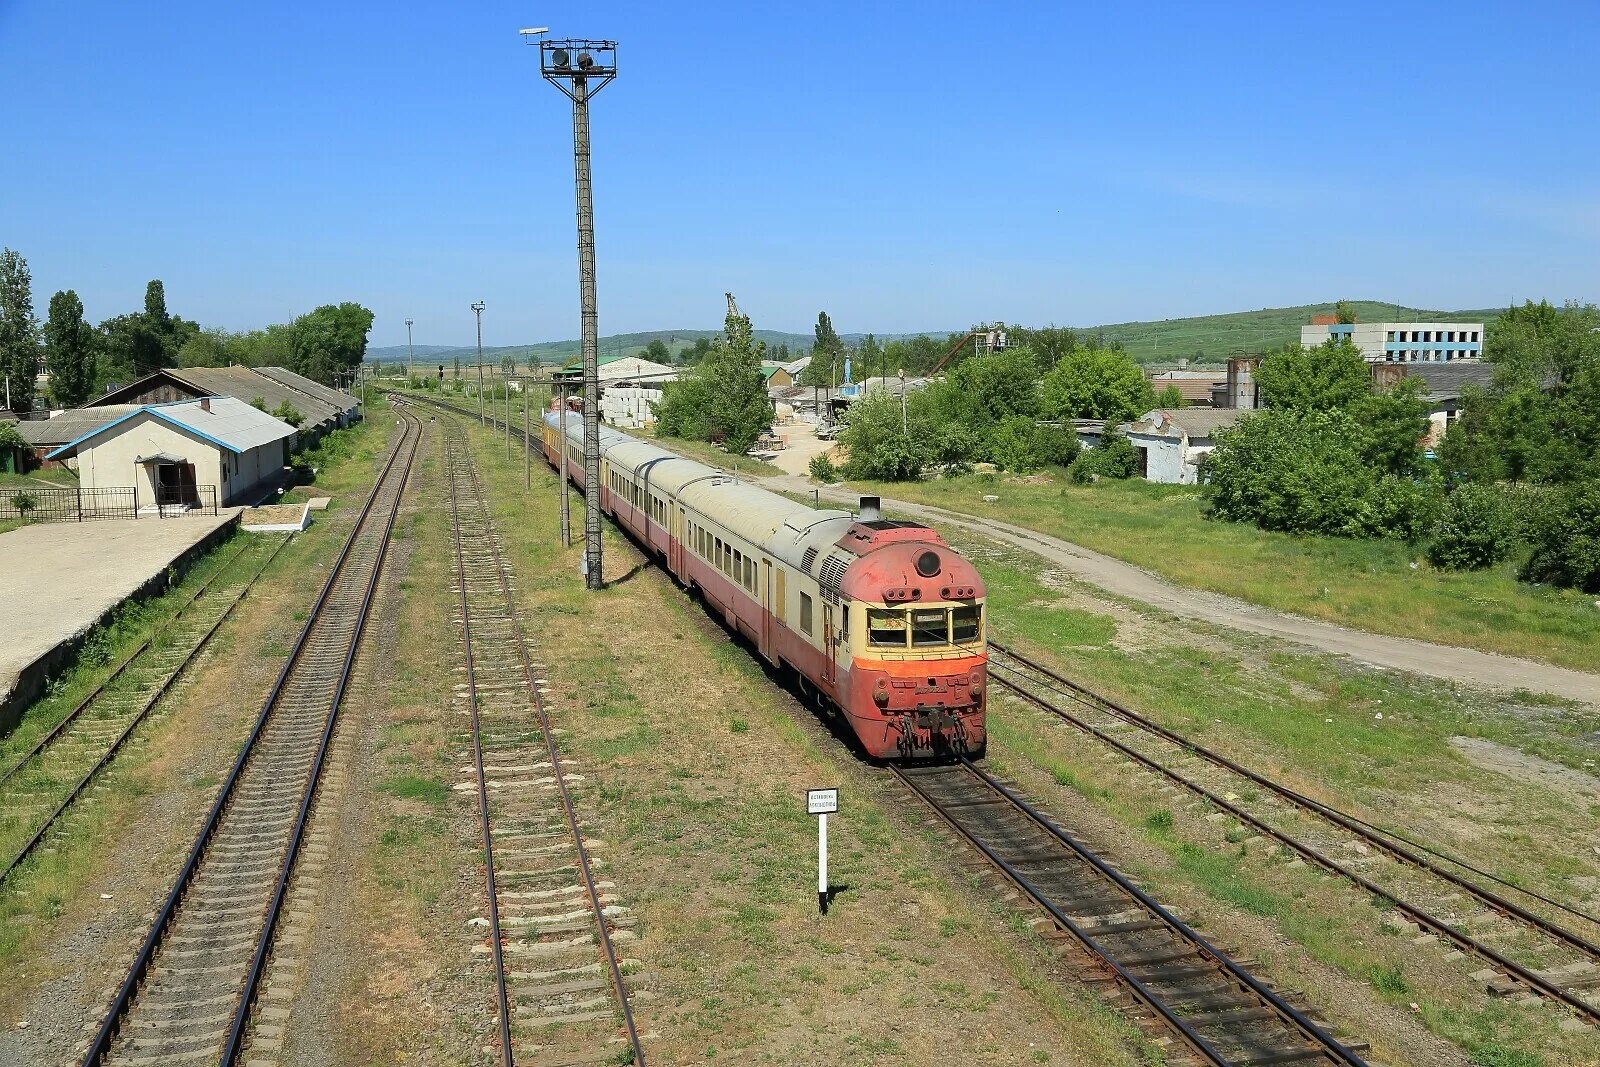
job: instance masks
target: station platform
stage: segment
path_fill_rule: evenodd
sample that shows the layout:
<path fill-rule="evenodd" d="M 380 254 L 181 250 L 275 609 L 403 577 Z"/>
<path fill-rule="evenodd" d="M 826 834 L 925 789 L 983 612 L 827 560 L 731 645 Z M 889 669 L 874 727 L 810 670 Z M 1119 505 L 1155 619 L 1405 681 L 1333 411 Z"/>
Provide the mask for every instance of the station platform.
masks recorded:
<path fill-rule="evenodd" d="M 223 537 L 238 520 L 239 508 L 228 508 L 214 515 L 31 524 L 0 535 L 0 735 L 14 727 L 24 708 L 38 696 L 51 674 L 70 657 L 87 633 L 131 597 L 155 595 L 167 587 L 169 566 L 179 571 Z"/>

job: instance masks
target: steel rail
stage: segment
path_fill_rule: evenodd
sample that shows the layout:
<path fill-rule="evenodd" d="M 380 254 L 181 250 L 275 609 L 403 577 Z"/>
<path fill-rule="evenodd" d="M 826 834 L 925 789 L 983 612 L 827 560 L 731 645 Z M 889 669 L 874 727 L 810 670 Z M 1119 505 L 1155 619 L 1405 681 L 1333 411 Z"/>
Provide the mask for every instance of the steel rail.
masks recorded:
<path fill-rule="evenodd" d="M 1407 902 L 1365 876 L 1349 868 L 1289 834 L 1274 827 L 1220 795 L 1128 745 L 1071 712 L 1050 703 L 1014 683 L 991 673 L 991 677 L 1034 706 L 1057 716 L 1130 759 L 1200 797 L 1264 836 L 1286 846 L 1304 859 L 1345 880 L 1395 908 L 1402 915 L 1466 951 L 1483 958 L 1547 998 L 1561 1002 L 1592 1021 L 1600 1022 L 1600 1009 L 1555 984 L 1413 903 Z"/>
<path fill-rule="evenodd" d="M 459 509 L 458 464 L 453 449 L 446 454 L 449 473 L 450 503 L 460 610 L 462 615 L 463 637 L 478 802 L 485 862 L 490 921 L 490 929 L 503 1067 L 513 1067 L 514 1063 L 510 1025 L 510 1010 L 504 960 L 491 820 L 482 743 L 480 714 L 472 640 L 471 616 L 466 591 L 466 579 Z"/>
<path fill-rule="evenodd" d="M 1132 883 L 1127 878 L 966 757 L 960 757 L 959 766 L 1064 846 L 1198 951 L 1201 956 L 1313 1045 L 1317 1052 L 1349 1067 L 1365 1067 L 1365 1061 L 1276 993 L 1238 965 L 1187 924 Z M 1237 1062 L 1225 1056 L 1145 982 L 1135 975 L 1087 929 L 1067 915 L 1039 886 L 978 837 L 899 765 L 889 764 L 889 769 L 953 829 L 1085 947 L 1110 967 L 1132 992 L 1196 1053 L 1217 1067 L 1228 1067 Z"/>
<path fill-rule="evenodd" d="M 389 543 L 422 434 L 421 424 L 418 420 L 411 435 L 410 447 L 395 490 L 393 506 L 388 508 L 375 557 L 331 699 L 313 765 L 308 775 L 285 857 L 281 865 L 261 935 L 234 1016 L 221 1061 L 222 1067 L 233 1067 L 242 1048 L 251 1010 L 274 938 L 288 886 L 296 864 L 344 695 L 370 612 L 370 608 L 382 573 Z"/>
<path fill-rule="evenodd" d="M 1081 703 L 1109 711 L 1133 725 L 1157 735 L 1204 760 L 1247 779 L 1300 808 L 1323 817 L 1405 862 L 1445 879 L 1480 899 L 1487 907 L 1536 926 L 1543 932 L 1578 950 L 1600 958 L 1600 946 L 1521 907 L 1408 851 L 1408 847 L 1453 865 L 1578 918 L 1600 925 L 1600 918 L 1510 882 L 1446 852 L 1371 823 L 1326 804 L 1271 779 L 1120 704 L 1007 647 L 991 642 L 989 647 L 1064 686 L 1070 691 L 1063 694 Z M 1002 666 L 1022 676 L 1026 673 Z"/>
<path fill-rule="evenodd" d="M 95 777 L 110 764 L 127 741 L 166 695 L 247 595 L 267 568 L 273 563 L 294 534 L 283 540 L 185 656 L 145 701 L 139 710 L 114 740 L 111 745 L 37 829 L 35 833 L 0 873 L 1 886 L 44 840 L 49 831 L 65 812 L 87 789 Z"/>
<path fill-rule="evenodd" d="M 204 594 L 211 584 L 247 550 L 247 544 L 243 546 L 201 584 L 176 612 L 138 645 L 112 672 L 97 685 L 59 722 L 36 742 L 34 746 L 14 765 L 0 775 L 1 786 L 59 737 L 110 686 L 145 652 L 151 649 L 155 641 L 173 627 L 188 609 Z"/>
<path fill-rule="evenodd" d="M 113 1042 L 162 941 L 202 863 L 207 846 L 216 832 L 234 789 L 267 724 L 283 687 L 301 654 L 382 489 L 409 438 L 414 456 L 416 438 L 420 436 L 420 422 L 402 411 L 402 417 L 411 421 L 374 483 L 351 530 L 320 589 L 302 629 L 279 672 L 255 722 L 208 813 L 207 818 L 176 879 L 82 1061 L 83 1067 L 95 1067 L 109 1054 Z"/>
<path fill-rule="evenodd" d="M 527 691 L 531 694 L 565 816 L 580 866 L 584 886 L 596 924 L 598 939 L 603 949 L 610 979 L 628 1035 L 636 1067 L 646 1067 L 646 1060 L 621 971 L 620 965 L 596 885 L 591 862 L 578 821 L 545 702 L 535 679 L 525 634 L 516 606 L 503 556 L 491 536 L 489 540 L 510 627 L 515 638 Z M 491 529 L 486 494 L 479 480 L 475 464 L 469 463 L 467 469 L 477 502 Z"/>

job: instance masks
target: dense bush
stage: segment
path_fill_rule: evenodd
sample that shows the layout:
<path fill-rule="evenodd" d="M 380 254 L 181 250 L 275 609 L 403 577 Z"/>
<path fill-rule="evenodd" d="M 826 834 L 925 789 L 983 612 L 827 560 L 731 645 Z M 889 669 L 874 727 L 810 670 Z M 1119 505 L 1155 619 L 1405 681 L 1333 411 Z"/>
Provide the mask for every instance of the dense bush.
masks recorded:
<path fill-rule="evenodd" d="M 1600 593 L 1600 479 L 1592 479 L 1555 488 L 1543 493 L 1537 505 L 1530 509 L 1528 538 L 1532 551 L 1520 574 L 1523 579 L 1576 588 L 1586 593 Z"/>
<path fill-rule="evenodd" d="M 809 463 L 809 473 L 812 479 L 823 484 L 827 484 L 837 481 L 839 472 L 827 452 L 816 454 Z"/>
<path fill-rule="evenodd" d="M 852 404 L 846 412 L 841 440 L 849 454 L 844 473 L 853 478 L 894 481 L 918 480 L 933 456 L 932 444 L 938 439 L 924 416 L 903 416 L 899 398 L 885 393 L 875 393 Z"/>
<path fill-rule="evenodd" d="M 1042 425 L 1031 417 L 1016 415 L 1002 420 L 991 431 L 988 449 L 990 460 L 1005 470 L 1013 472 L 1029 472 L 1048 465 L 1066 466 L 1076 458 L 1079 448 L 1074 432 L 1054 426 Z"/>
<path fill-rule="evenodd" d="M 1078 452 L 1069 469 L 1069 479 L 1077 484 L 1089 484 L 1099 477 L 1126 479 L 1137 473 L 1139 465 L 1138 449 L 1113 427 L 1107 425 L 1098 445 L 1092 449 Z"/>
<path fill-rule="evenodd" d="M 1224 519 L 1253 523 L 1265 529 L 1344 536 L 1399 536 L 1415 541 L 1430 527 L 1437 512 L 1438 491 L 1430 481 L 1390 474 L 1372 461 L 1372 443 L 1362 424 L 1346 410 L 1260 411 L 1241 420 L 1236 426 L 1218 432 L 1219 446 L 1208 456 L 1208 506 L 1211 514 Z"/>
<path fill-rule="evenodd" d="M 1436 567 L 1453 570 L 1474 570 L 1492 566 L 1509 557 L 1517 546 L 1521 531 L 1514 505 L 1504 489 L 1490 485 L 1468 484 L 1458 488 L 1446 498 L 1428 550 L 1429 561 Z"/>

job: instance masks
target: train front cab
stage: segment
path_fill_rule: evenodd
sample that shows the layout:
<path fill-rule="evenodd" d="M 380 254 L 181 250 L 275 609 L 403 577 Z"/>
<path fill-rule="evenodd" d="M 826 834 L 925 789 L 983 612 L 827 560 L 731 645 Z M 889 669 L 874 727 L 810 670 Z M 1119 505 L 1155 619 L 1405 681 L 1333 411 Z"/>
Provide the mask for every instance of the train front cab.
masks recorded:
<path fill-rule="evenodd" d="M 985 751 L 986 656 L 984 599 L 976 596 L 969 599 L 911 603 L 857 603 L 850 605 L 847 628 L 851 664 L 844 707 L 851 726 L 871 756 L 893 759 L 939 759 L 961 754 L 977 758 Z"/>

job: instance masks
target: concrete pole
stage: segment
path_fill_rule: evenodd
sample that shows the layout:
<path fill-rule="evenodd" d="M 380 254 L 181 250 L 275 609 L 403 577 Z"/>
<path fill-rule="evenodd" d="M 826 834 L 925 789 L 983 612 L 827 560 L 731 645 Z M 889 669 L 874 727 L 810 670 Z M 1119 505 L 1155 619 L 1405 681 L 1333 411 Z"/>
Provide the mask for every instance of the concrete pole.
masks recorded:
<path fill-rule="evenodd" d="M 479 384 L 478 392 L 480 425 L 484 424 L 485 418 L 483 394 L 484 382 L 481 331 L 481 315 L 485 305 L 480 301 L 472 305 L 477 321 L 477 365 Z"/>
<path fill-rule="evenodd" d="M 563 380 L 560 391 L 559 430 L 560 442 L 558 467 L 560 478 L 560 530 L 563 546 L 570 548 L 572 543 L 571 533 L 569 496 L 570 484 L 567 469 L 567 454 L 568 448 L 567 425 L 568 408 L 566 384 Z"/>
<path fill-rule="evenodd" d="M 413 355 L 412 357 L 412 330 L 413 320 L 409 318 L 405 320 L 407 326 L 408 336 L 407 382 L 407 386 L 409 389 L 412 372 Z"/>
<path fill-rule="evenodd" d="M 531 379 L 524 377 L 522 423 L 522 429 L 524 441 L 524 460 L 525 490 L 531 490 L 531 471 L 530 460 L 531 444 L 529 436 L 529 408 L 531 384 Z"/>
<path fill-rule="evenodd" d="M 603 587 L 600 507 L 598 376 L 596 279 L 591 173 L 587 78 L 578 74 L 572 81 L 575 176 L 578 223 L 582 354 L 584 371 L 583 394 L 583 437 L 584 445 L 586 586 L 594 591 Z"/>
<path fill-rule="evenodd" d="M 505 389 L 505 423 L 504 427 L 505 433 L 505 458 L 509 461 L 510 457 L 511 439 L 511 401 L 509 385 L 510 378 L 503 375 L 503 382 Z"/>

